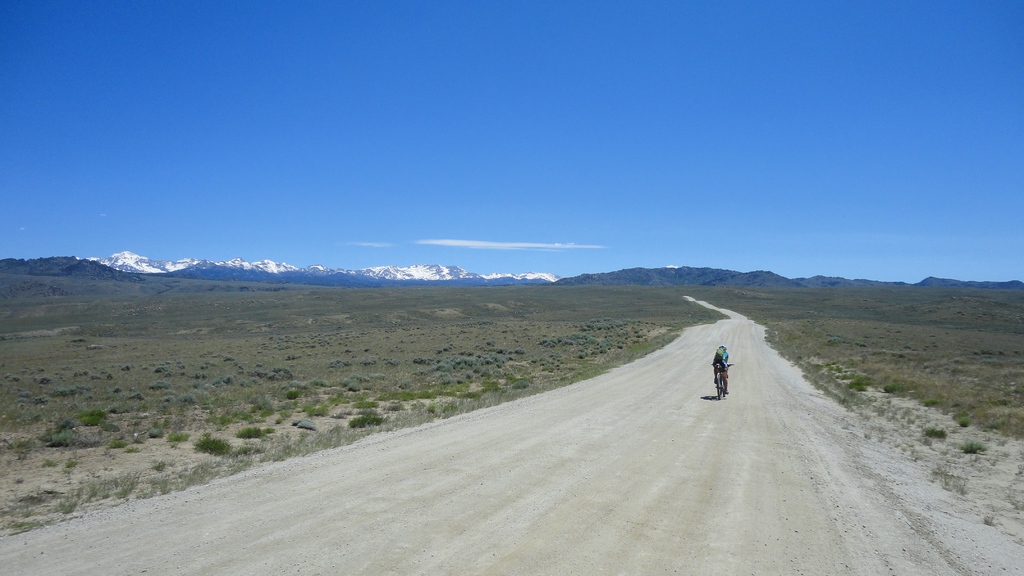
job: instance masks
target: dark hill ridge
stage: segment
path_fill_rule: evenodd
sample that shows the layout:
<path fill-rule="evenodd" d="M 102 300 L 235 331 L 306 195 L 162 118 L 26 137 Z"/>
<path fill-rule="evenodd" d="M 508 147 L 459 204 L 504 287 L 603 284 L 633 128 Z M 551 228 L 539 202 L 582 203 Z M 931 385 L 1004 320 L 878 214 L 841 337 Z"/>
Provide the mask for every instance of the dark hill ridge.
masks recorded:
<path fill-rule="evenodd" d="M 0 299 L 31 297 L 46 297 L 97 294 L 107 294 L 133 292 L 145 283 L 144 279 L 135 274 L 125 273 L 91 261 L 82 260 L 72 257 L 52 257 L 26 260 L 9 258 L 0 260 Z"/>
<path fill-rule="evenodd" d="M 901 282 L 887 282 L 862 279 L 856 279 L 852 280 L 840 277 L 815 276 L 808 278 L 797 278 L 793 280 L 805 287 L 840 287 L 863 286 L 907 286 L 908 284 Z"/>
<path fill-rule="evenodd" d="M 976 281 L 962 281 L 951 279 L 945 279 L 933 277 L 929 277 L 915 285 L 920 286 L 945 287 L 963 287 L 972 288 L 995 289 L 1024 290 L 1024 282 L 1015 280 L 1004 282 L 998 282 L 984 281 L 980 282 Z"/>
<path fill-rule="evenodd" d="M 0 274 L 35 276 L 69 277 L 88 278 L 98 280 L 110 280 L 120 282 L 133 282 L 137 283 L 143 281 L 137 274 L 125 273 L 92 261 L 79 259 L 72 257 L 50 257 L 27 260 L 9 258 L 0 260 Z"/>
<path fill-rule="evenodd" d="M 799 283 L 768 271 L 757 271 L 744 273 L 728 270 L 709 268 L 684 267 L 674 268 L 632 268 L 608 273 L 588 274 L 556 280 L 555 285 L 630 285 L 663 286 L 688 285 L 717 286 L 721 285 L 747 287 L 801 287 Z"/>
<path fill-rule="evenodd" d="M 838 277 L 815 276 L 810 278 L 800 278 L 790 279 L 768 271 L 740 272 L 709 268 L 678 267 L 674 268 L 631 268 L 608 273 L 586 274 L 558 280 L 554 285 L 591 285 L 698 286 L 777 287 L 805 287 L 809 288 L 871 286 L 898 286 L 949 287 L 1024 290 L 1024 285 L 1021 281 L 991 282 L 963 281 L 930 277 L 913 285 L 901 282 L 887 282 L 859 279 L 854 280 Z"/>

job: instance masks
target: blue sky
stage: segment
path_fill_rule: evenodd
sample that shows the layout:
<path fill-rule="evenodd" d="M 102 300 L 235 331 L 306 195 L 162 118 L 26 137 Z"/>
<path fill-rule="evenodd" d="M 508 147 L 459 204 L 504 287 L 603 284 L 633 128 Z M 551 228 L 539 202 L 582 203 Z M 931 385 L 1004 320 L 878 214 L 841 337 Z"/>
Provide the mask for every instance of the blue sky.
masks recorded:
<path fill-rule="evenodd" d="M 9 0 L 0 5 L 0 257 L 106 256 L 126 249 L 156 259 L 237 257 L 353 269 L 379 265 L 454 264 L 478 273 L 543 271 L 563 275 L 674 265 L 773 271 L 790 277 L 826 275 L 916 282 L 928 276 L 978 280 L 1024 279 L 1024 1 L 547 2 L 56 2 Z"/>

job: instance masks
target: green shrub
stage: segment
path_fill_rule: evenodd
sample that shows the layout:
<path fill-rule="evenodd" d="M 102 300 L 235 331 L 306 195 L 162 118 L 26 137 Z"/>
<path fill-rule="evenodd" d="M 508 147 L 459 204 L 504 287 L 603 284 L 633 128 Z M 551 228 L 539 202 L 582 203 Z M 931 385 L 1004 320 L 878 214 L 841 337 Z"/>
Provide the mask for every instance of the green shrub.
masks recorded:
<path fill-rule="evenodd" d="M 267 433 L 264 429 L 257 427 L 247 427 L 241 429 L 236 433 L 236 437 L 243 439 L 262 439 Z"/>
<path fill-rule="evenodd" d="M 957 417 L 957 422 L 959 426 L 965 428 L 971 426 L 971 420 L 969 416 L 965 415 L 961 415 Z"/>
<path fill-rule="evenodd" d="M 848 385 L 849 388 L 861 392 L 866 391 L 871 384 L 871 379 L 863 375 L 855 375 L 851 381 Z"/>
<path fill-rule="evenodd" d="M 262 453 L 263 449 L 259 446 L 255 444 L 246 444 L 236 448 L 232 453 L 232 455 L 237 456 L 250 456 L 256 454 Z"/>
<path fill-rule="evenodd" d="M 1006 419 L 998 418 L 987 421 L 984 425 L 984 428 L 991 430 L 999 430 L 1003 429 L 1006 425 Z"/>
<path fill-rule="evenodd" d="M 178 404 L 185 405 L 190 405 L 195 404 L 197 401 L 195 394 L 187 393 L 174 398 L 174 402 Z"/>
<path fill-rule="evenodd" d="M 194 443 L 195 451 L 217 455 L 228 455 L 231 451 L 231 446 L 228 441 L 218 438 L 214 438 L 208 433 Z"/>
<path fill-rule="evenodd" d="M 377 426 L 383 423 L 384 417 L 374 412 L 368 412 L 352 418 L 349 422 L 349 426 L 352 428 L 363 428 L 371 426 Z"/>
<path fill-rule="evenodd" d="M 239 418 L 239 413 L 228 413 L 224 414 L 216 415 L 207 418 L 207 422 L 215 425 L 220 428 L 230 425 L 237 421 Z"/>
<path fill-rule="evenodd" d="M 118 439 L 114 439 L 116 440 L 111 440 L 108 444 L 108 448 L 115 449 L 119 449 L 124 448 L 128 446 L 128 442 L 124 440 Z"/>
<path fill-rule="evenodd" d="M 104 420 L 107 414 L 104 410 L 97 409 L 81 412 L 78 414 L 78 418 L 81 423 L 86 426 L 99 426 Z"/>
<path fill-rule="evenodd" d="M 322 404 L 317 404 L 315 405 L 311 404 L 303 407 L 303 411 L 310 417 L 323 417 L 329 415 L 329 406 Z"/>
<path fill-rule="evenodd" d="M 285 398 L 289 400 L 293 400 L 298 399 L 301 395 L 301 390 L 288 390 L 285 394 Z"/>
<path fill-rule="evenodd" d="M 904 391 L 904 387 L 901 383 L 895 382 L 893 383 L 888 383 L 883 386 L 883 392 L 891 394 L 896 394 Z"/>
<path fill-rule="evenodd" d="M 75 438 L 75 431 L 72 429 L 61 429 L 50 433 L 46 439 L 46 445 L 49 447 L 69 447 L 73 445 Z"/>
<path fill-rule="evenodd" d="M 529 387 L 530 383 L 525 380 L 518 380 L 513 383 L 511 387 L 518 390 L 525 389 Z"/>
<path fill-rule="evenodd" d="M 91 391 L 91 387 L 82 385 L 77 385 L 70 387 L 56 387 L 51 390 L 51 394 L 55 396 L 62 397 L 72 396 L 80 394 L 87 394 Z"/>
<path fill-rule="evenodd" d="M 969 454 L 976 454 L 981 453 L 987 451 L 988 447 L 982 443 L 972 440 L 968 440 L 959 446 L 959 447 L 964 453 Z"/>
<path fill-rule="evenodd" d="M 944 439 L 947 437 L 947 433 L 944 429 L 934 428 L 925 428 L 924 431 L 924 435 L 929 438 Z"/>
<path fill-rule="evenodd" d="M 62 419 L 57 425 L 55 429 L 58 430 L 62 430 L 73 429 L 77 427 L 77 422 L 72 419 Z"/>
<path fill-rule="evenodd" d="M 167 435 L 167 441 L 171 443 L 178 443 L 188 441 L 191 435 L 183 432 L 173 432 Z"/>

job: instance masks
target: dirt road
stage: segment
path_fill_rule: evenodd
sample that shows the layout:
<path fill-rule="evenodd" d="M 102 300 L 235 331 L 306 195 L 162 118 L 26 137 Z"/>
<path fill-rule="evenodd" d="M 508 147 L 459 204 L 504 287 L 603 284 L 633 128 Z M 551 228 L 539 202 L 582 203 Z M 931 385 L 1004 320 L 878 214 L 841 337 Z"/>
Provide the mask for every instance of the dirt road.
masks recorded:
<path fill-rule="evenodd" d="M 357 444 L 262 468 L 177 494 L 135 502 L 59 525 L 0 539 L 0 572 L 7 574 L 602 574 L 1020 574 L 1024 567 L 1024 549 L 992 528 L 959 513 L 953 496 L 928 480 L 927 471 L 879 443 L 868 440 L 858 421 L 805 384 L 799 373 L 764 343 L 762 328 L 734 313 L 730 320 L 690 329 L 666 349 L 595 379 L 546 394 L 406 430 L 373 436 Z M 714 401 L 710 356 L 719 343 L 727 343 L 733 358 L 732 393 L 725 401 Z"/>

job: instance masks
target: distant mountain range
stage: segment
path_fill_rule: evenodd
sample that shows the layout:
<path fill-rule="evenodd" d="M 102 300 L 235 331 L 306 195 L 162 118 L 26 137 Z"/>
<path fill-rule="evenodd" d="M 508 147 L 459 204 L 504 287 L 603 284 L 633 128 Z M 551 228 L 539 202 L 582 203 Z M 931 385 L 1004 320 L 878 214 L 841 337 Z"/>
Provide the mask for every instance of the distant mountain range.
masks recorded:
<path fill-rule="evenodd" d="M 1023 290 L 1024 285 L 1021 281 L 989 282 L 963 281 L 930 277 L 915 284 L 820 276 L 790 279 L 769 271 L 740 272 L 713 268 L 682 267 L 634 268 L 605 273 L 588 274 L 556 280 L 555 285 L 633 285 L 664 286 L 687 285 L 755 287 L 812 287 L 893 286 L 925 286 Z"/>
<path fill-rule="evenodd" d="M 165 274 L 170 276 L 197 279 L 288 282 L 302 284 L 338 286 L 371 286 L 433 284 L 468 285 L 547 284 L 556 281 L 559 277 L 546 273 L 504 274 L 480 274 L 469 272 L 457 266 L 417 265 L 406 267 L 384 266 L 358 270 L 332 269 L 318 265 L 302 268 L 267 260 L 251 263 L 239 258 L 219 262 L 189 258 L 173 261 L 155 260 L 126 251 L 104 258 L 88 259 L 123 272 L 150 274 Z"/>
<path fill-rule="evenodd" d="M 564 278 L 545 273 L 477 275 L 456 266 L 420 265 L 405 267 L 376 267 L 359 270 L 330 269 L 322 266 L 300 268 L 267 260 L 251 263 L 239 258 L 218 262 L 190 258 L 174 261 L 153 260 L 130 252 L 122 252 L 107 258 L 54 257 L 25 260 L 8 258 L 0 261 L 0 298 L 27 295 L 55 296 L 81 292 L 82 288 L 48 281 L 42 282 L 25 277 L 44 277 L 87 280 L 92 291 L 105 291 L 103 283 L 111 280 L 119 293 L 143 288 L 127 288 L 155 278 L 255 282 L 280 285 L 287 284 L 358 287 L 434 285 L 473 286 L 488 285 L 533 284 L 563 286 L 586 285 L 699 286 L 775 287 L 811 288 L 867 286 L 916 286 L 1024 290 L 1024 283 L 1019 281 L 999 282 L 963 281 L 930 277 L 915 284 L 819 276 L 789 279 L 769 271 L 740 272 L 722 269 L 685 267 L 637 268 Z"/>

